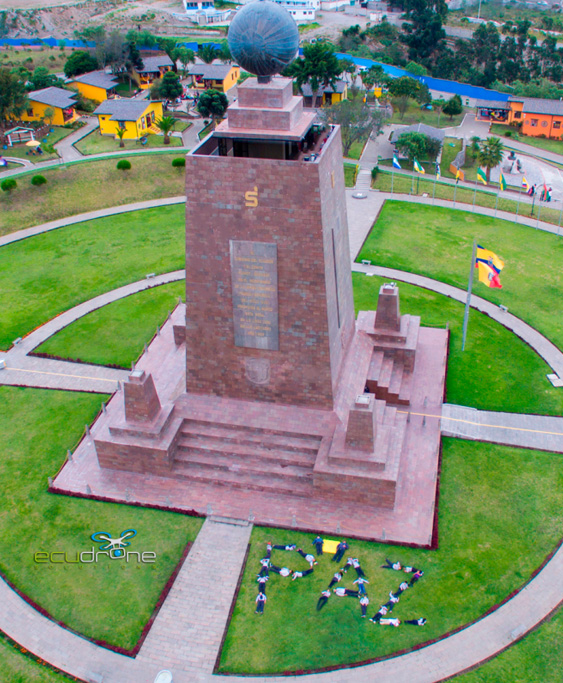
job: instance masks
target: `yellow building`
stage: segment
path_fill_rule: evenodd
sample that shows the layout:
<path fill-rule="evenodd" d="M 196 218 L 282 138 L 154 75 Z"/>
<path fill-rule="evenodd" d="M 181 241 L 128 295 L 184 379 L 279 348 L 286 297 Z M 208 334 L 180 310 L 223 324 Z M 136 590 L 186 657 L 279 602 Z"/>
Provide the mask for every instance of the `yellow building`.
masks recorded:
<path fill-rule="evenodd" d="M 210 64 L 199 64 L 192 66 L 189 70 L 189 75 L 191 79 L 190 87 L 200 90 L 214 89 L 225 93 L 232 87 L 237 84 L 240 74 L 240 67 L 237 65 L 218 63 Z"/>
<path fill-rule="evenodd" d="M 143 68 L 138 70 L 134 69 L 131 74 L 133 79 L 135 80 L 141 89 L 148 89 L 156 79 L 160 78 L 168 71 L 173 70 L 173 63 L 169 57 L 165 54 L 152 57 L 143 57 Z"/>
<path fill-rule="evenodd" d="M 347 83 L 343 80 L 336 80 L 334 89 L 331 85 L 318 89 L 316 95 L 316 107 L 335 104 L 344 100 L 347 99 Z M 313 107 L 313 92 L 311 86 L 307 83 L 302 86 L 302 92 L 304 99 L 304 107 Z"/>
<path fill-rule="evenodd" d="M 117 85 L 117 80 L 114 76 L 103 71 L 95 71 L 83 74 L 74 78 L 69 81 L 69 86 L 78 90 L 85 98 L 98 102 L 103 102 L 111 95 L 115 93 L 115 88 Z"/>
<path fill-rule="evenodd" d="M 19 118 L 24 121 L 40 121 L 45 119 L 45 113 L 47 109 L 51 109 L 55 113 L 50 118 L 49 124 L 61 126 L 74 121 L 78 118 L 75 108 L 76 104 L 75 100 L 77 96 L 75 93 L 56 87 L 52 86 L 28 93 L 29 104 L 27 109 Z"/>
<path fill-rule="evenodd" d="M 163 110 L 162 101 L 152 102 L 147 100 L 113 99 L 101 103 L 94 113 L 98 117 L 101 134 L 117 137 L 117 129 L 125 129 L 124 139 L 138 139 L 148 134 L 161 132 L 155 127 L 155 121 L 163 117 Z"/>

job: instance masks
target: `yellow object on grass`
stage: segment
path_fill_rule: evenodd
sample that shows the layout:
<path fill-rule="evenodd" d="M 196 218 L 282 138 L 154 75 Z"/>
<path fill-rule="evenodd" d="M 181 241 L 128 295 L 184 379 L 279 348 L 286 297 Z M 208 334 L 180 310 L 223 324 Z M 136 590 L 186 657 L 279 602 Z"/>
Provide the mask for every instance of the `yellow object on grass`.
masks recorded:
<path fill-rule="evenodd" d="M 323 553 L 330 553 L 334 554 L 336 551 L 339 541 L 329 540 L 325 539 L 323 545 Z"/>

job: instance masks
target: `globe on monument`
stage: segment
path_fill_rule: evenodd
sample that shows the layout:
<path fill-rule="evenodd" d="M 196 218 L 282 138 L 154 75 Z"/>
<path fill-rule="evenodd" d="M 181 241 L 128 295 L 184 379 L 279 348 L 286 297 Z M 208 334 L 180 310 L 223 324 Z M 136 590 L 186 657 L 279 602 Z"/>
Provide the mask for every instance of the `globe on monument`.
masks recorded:
<path fill-rule="evenodd" d="M 237 13 L 230 26 L 228 36 L 228 44 L 233 57 L 242 69 L 257 75 L 260 82 L 267 82 L 271 76 L 283 70 L 296 56 L 299 43 L 299 36 L 297 26 L 290 14 L 280 6 L 270 0 L 257 0 L 246 5 Z"/>

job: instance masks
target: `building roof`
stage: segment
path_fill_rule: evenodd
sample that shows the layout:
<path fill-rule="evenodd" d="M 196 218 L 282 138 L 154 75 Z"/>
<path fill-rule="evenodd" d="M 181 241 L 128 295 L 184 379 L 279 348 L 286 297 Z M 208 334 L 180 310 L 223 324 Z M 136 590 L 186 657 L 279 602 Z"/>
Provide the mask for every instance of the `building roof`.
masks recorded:
<path fill-rule="evenodd" d="M 150 105 L 151 101 L 145 100 L 114 99 L 108 100 L 101 103 L 93 113 L 97 115 L 111 115 L 110 120 L 119 121 L 136 121 L 141 118 Z"/>
<path fill-rule="evenodd" d="M 476 105 L 475 103 L 476 108 L 480 108 L 501 109 L 508 111 L 510 109 L 510 105 L 508 101 L 504 101 L 484 100 L 480 99 L 476 101 Z"/>
<path fill-rule="evenodd" d="M 64 109 L 76 105 L 75 101 L 77 94 L 61 88 L 51 86 L 43 89 L 31 92 L 28 95 L 29 99 L 50 106 Z"/>
<path fill-rule="evenodd" d="M 214 63 L 210 64 L 198 64 L 191 67 L 188 73 L 192 76 L 201 76 L 205 79 L 214 80 L 224 80 L 227 76 L 233 67 L 233 64 Z"/>
<path fill-rule="evenodd" d="M 109 91 L 117 85 L 117 81 L 116 77 L 103 71 L 91 71 L 93 72 L 86 73 L 70 79 L 73 82 L 78 82 L 97 87 L 102 88 Z"/>
<path fill-rule="evenodd" d="M 419 123 L 414 125 L 399 128 L 393 131 L 391 138 L 391 143 L 396 143 L 401 134 L 414 132 L 421 133 L 442 142 L 445 136 L 445 133 L 443 129 L 434 128 L 423 123 Z"/>
<path fill-rule="evenodd" d="M 137 69 L 138 73 L 147 73 L 158 72 L 160 71 L 160 67 L 173 66 L 173 62 L 168 56 L 164 54 L 151 57 L 143 57 L 143 68 L 138 70 Z"/>
<path fill-rule="evenodd" d="M 335 92 L 340 94 L 344 93 L 346 87 L 346 83 L 342 80 L 337 80 L 334 88 L 329 84 L 323 89 L 321 86 L 316 92 L 317 97 L 321 96 L 322 93 L 331 94 Z M 302 92 L 304 97 L 312 97 L 313 92 L 311 86 L 306 82 L 302 87 Z"/>
<path fill-rule="evenodd" d="M 563 102 L 556 100 L 536 98 L 530 98 L 510 97 L 510 101 L 515 102 L 522 102 L 523 106 L 522 111 L 525 113 L 531 113 L 563 116 Z"/>

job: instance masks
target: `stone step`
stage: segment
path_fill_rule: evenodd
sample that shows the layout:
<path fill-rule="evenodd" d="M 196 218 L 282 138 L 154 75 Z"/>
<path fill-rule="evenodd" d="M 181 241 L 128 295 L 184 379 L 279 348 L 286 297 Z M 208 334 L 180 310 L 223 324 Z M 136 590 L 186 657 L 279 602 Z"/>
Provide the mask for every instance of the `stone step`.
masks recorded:
<path fill-rule="evenodd" d="M 377 383 L 381 372 L 381 368 L 383 363 L 384 357 L 384 353 L 380 351 L 377 351 L 372 354 L 367 378 L 369 381 L 373 381 Z"/>
<path fill-rule="evenodd" d="M 400 405 L 410 405 L 412 386 L 413 374 L 410 372 L 403 372 L 403 375 L 401 387 L 399 394 L 398 401 Z"/>
<path fill-rule="evenodd" d="M 244 444 L 257 445 L 267 448 L 276 448 L 280 447 L 285 451 L 309 452 L 314 459 L 320 446 L 321 438 L 304 435 L 297 435 L 293 433 L 271 432 L 261 429 L 245 426 L 225 425 L 195 420 L 185 420 L 181 429 L 182 434 L 186 436 L 202 436 L 221 439 L 226 442 Z"/>
<path fill-rule="evenodd" d="M 387 390 L 389 386 L 394 365 L 394 360 L 390 357 L 384 357 L 381 369 L 377 383 L 379 388 Z"/>
<path fill-rule="evenodd" d="M 369 190 L 371 187 L 371 172 L 367 170 L 360 170 L 357 176 L 355 188 L 357 190 Z"/>
<path fill-rule="evenodd" d="M 219 437 L 211 437 L 195 435 L 186 435 L 182 433 L 178 441 L 178 452 L 190 452 L 210 455 L 220 458 L 226 457 L 237 462 L 251 460 L 304 467 L 313 467 L 316 457 L 316 453 L 304 452 L 279 448 L 269 448 L 254 444 L 249 444 L 225 441 Z"/>
<path fill-rule="evenodd" d="M 393 367 L 389 384 L 388 389 L 389 394 L 397 397 L 398 399 L 402 383 L 404 368 L 403 364 L 395 361 Z"/>
<path fill-rule="evenodd" d="M 196 482 L 237 488 L 246 490 L 265 491 L 276 493 L 286 493 L 294 496 L 310 498 L 314 495 L 312 469 L 308 477 L 289 477 L 273 476 L 270 472 L 253 470 L 241 470 L 237 471 L 227 470 L 217 470 L 195 462 L 176 461 L 172 469 L 172 476 Z"/>

